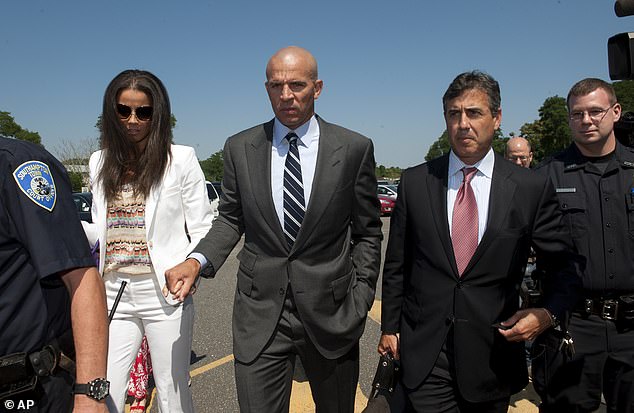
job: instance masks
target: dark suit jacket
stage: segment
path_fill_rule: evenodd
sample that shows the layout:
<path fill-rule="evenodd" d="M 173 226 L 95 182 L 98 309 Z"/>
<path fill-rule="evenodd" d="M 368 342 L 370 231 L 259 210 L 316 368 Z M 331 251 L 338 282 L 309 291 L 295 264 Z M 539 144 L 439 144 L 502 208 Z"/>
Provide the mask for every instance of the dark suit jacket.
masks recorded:
<path fill-rule="evenodd" d="M 375 165 L 372 142 L 359 134 L 324 121 L 318 117 L 320 132 L 319 147 L 311 195 L 300 231 L 293 248 L 289 250 L 274 205 L 271 193 L 270 170 L 272 143 L 273 121 L 249 129 L 229 138 L 224 146 L 224 166 L 223 189 L 219 207 L 220 214 L 207 235 L 194 250 L 205 255 L 216 270 L 221 266 L 244 232 L 245 238 L 244 246 L 237 256 L 240 262 L 237 278 L 233 316 L 234 355 L 239 361 L 247 363 L 255 359 L 272 335 L 279 319 L 287 289 L 290 285 L 300 317 L 306 331 L 320 353 L 328 358 L 340 357 L 356 344 L 364 329 L 367 313 L 373 302 L 380 263 L 380 246 L 382 237 L 379 204 L 376 191 Z"/>
<path fill-rule="evenodd" d="M 496 156 L 493 174 L 486 231 L 462 277 L 458 276 L 450 235 L 446 207 L 449 155 L 445 156 L 407 170 L 402 175 L 396 205 L 392 215 L 389 240 L 383 276 L 382 299 L 382 331 L 392 333 L 399 331 L 403 378 L 406 388 L 416 388 L 431 371 L 449 331 L 453 326 L 453 347 L 457 383 L 461 393 L 468 401 L 477 402 L 502 398 L 523 388 L 528 380 L 523 343 L 509 343 L 492 327 L 493 323 L 505 320 L 518 310 L 520 286 L 531 243 L 552 285 L 545 307 L 560 318 L 574 303 L 579 284 L 577 257 L 573 252 L 569 234 L 563 225 L 555 191 L 547 179 Z"/>

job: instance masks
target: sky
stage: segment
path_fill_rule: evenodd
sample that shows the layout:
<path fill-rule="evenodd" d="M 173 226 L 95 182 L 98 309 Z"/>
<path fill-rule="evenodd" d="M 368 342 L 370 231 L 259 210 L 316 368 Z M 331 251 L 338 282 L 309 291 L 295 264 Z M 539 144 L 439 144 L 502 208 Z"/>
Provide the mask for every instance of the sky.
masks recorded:
<path fill-rule="evenodd" d="M 278 49 L 290 45 L 304 46 L 316 57 L 324 89 L 316 104 L 316 112 L 326 120 L 359 132 L 373 139 L 377 164 L 405 168 L 422 162 L 430 146 L 443 132 L 442 95 L 451 81 L 461 72 L 476 69 L 489 73 L 500 82 L 502 98 L 502 130 L 505 136 L 537 118 L 539 108 L 548 96 L 565 96 L 573 83 L 588 76 L 609 80 L 607 39 L 620 32 L 634 31 L 634 17 L 617 18 L 611 0 L 416 0 L 228 1 L 120 0 L 98 1 L 3 0 L 0 30 L 0 111 L 9 111 L 20 126 L 41 134 L 43 144 L 53 152 L 65 142 L 79 142 L 99 137 L 95 126 L 107 84 L 122 70 L 134 68 L 152 71 L 165 83 L 177 123 L 174 133 L 175 143 L 193 146 L 201 161 L 222 148 L 227 137 L 274 117 L 264 87 L 266 62 Z"/>

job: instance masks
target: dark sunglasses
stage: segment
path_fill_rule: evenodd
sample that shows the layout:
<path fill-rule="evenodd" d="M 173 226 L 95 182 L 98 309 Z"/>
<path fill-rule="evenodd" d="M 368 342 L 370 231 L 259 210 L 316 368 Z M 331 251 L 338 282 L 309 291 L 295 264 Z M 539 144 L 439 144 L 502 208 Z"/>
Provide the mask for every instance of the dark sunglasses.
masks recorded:
<path fill-rule="evenodd" d="M 117 112 L 119 116 L 122 120 L 128 120 L 133 112 L 139 121 L 148 121 L 151 119 L 153 112 L 153 108 L 150 106 L 144 106 L 138 107 L 134 109 L 126 105 L 121 104 L 117 104 Z"/>

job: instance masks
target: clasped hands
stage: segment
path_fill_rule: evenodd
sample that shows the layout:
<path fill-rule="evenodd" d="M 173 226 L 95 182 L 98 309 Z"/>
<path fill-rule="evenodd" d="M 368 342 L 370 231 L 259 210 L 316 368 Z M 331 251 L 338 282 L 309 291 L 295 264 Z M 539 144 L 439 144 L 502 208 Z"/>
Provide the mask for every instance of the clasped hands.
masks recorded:
<path fill-rule="evenodd" d="M 164 296 L 166 297 L 170 294 L 172 294 L 172 298 L 180 302 L 184 301 L 187 296 L 194 293 L 196 289 L 196 280 L 200 271 L 201 264 L 196 259 L 188 258 L 183 262 L 167 270 L 165 274 L 166 283 L 162 290 Z"/>

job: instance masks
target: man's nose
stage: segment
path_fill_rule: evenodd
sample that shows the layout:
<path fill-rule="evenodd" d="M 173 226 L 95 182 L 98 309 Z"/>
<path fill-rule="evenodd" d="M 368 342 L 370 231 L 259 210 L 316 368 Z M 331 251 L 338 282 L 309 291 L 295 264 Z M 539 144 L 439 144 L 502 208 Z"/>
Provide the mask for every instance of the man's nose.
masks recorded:
<path fill-rule="evenodd" d="M 285 84 L 284 84 L 282 88 L 281 95 L 281 99 L 285 100 L 289 100 L 293 98 L 293 95 L 291 90 L 289 86 Z"/>
<path fill-rule="evenodd" d="M 516 165 L 523 166 L 523 162 L 521 158 L 517 157 L 515 157 L 514 160 L 514 162 Z"/>
<path fill-rule="evenodd" d="M 469 119 L 466 113 L 464 111 L 460 113 L 459 126 L 464 129 L 469 129 L 470 127 Z"/>

